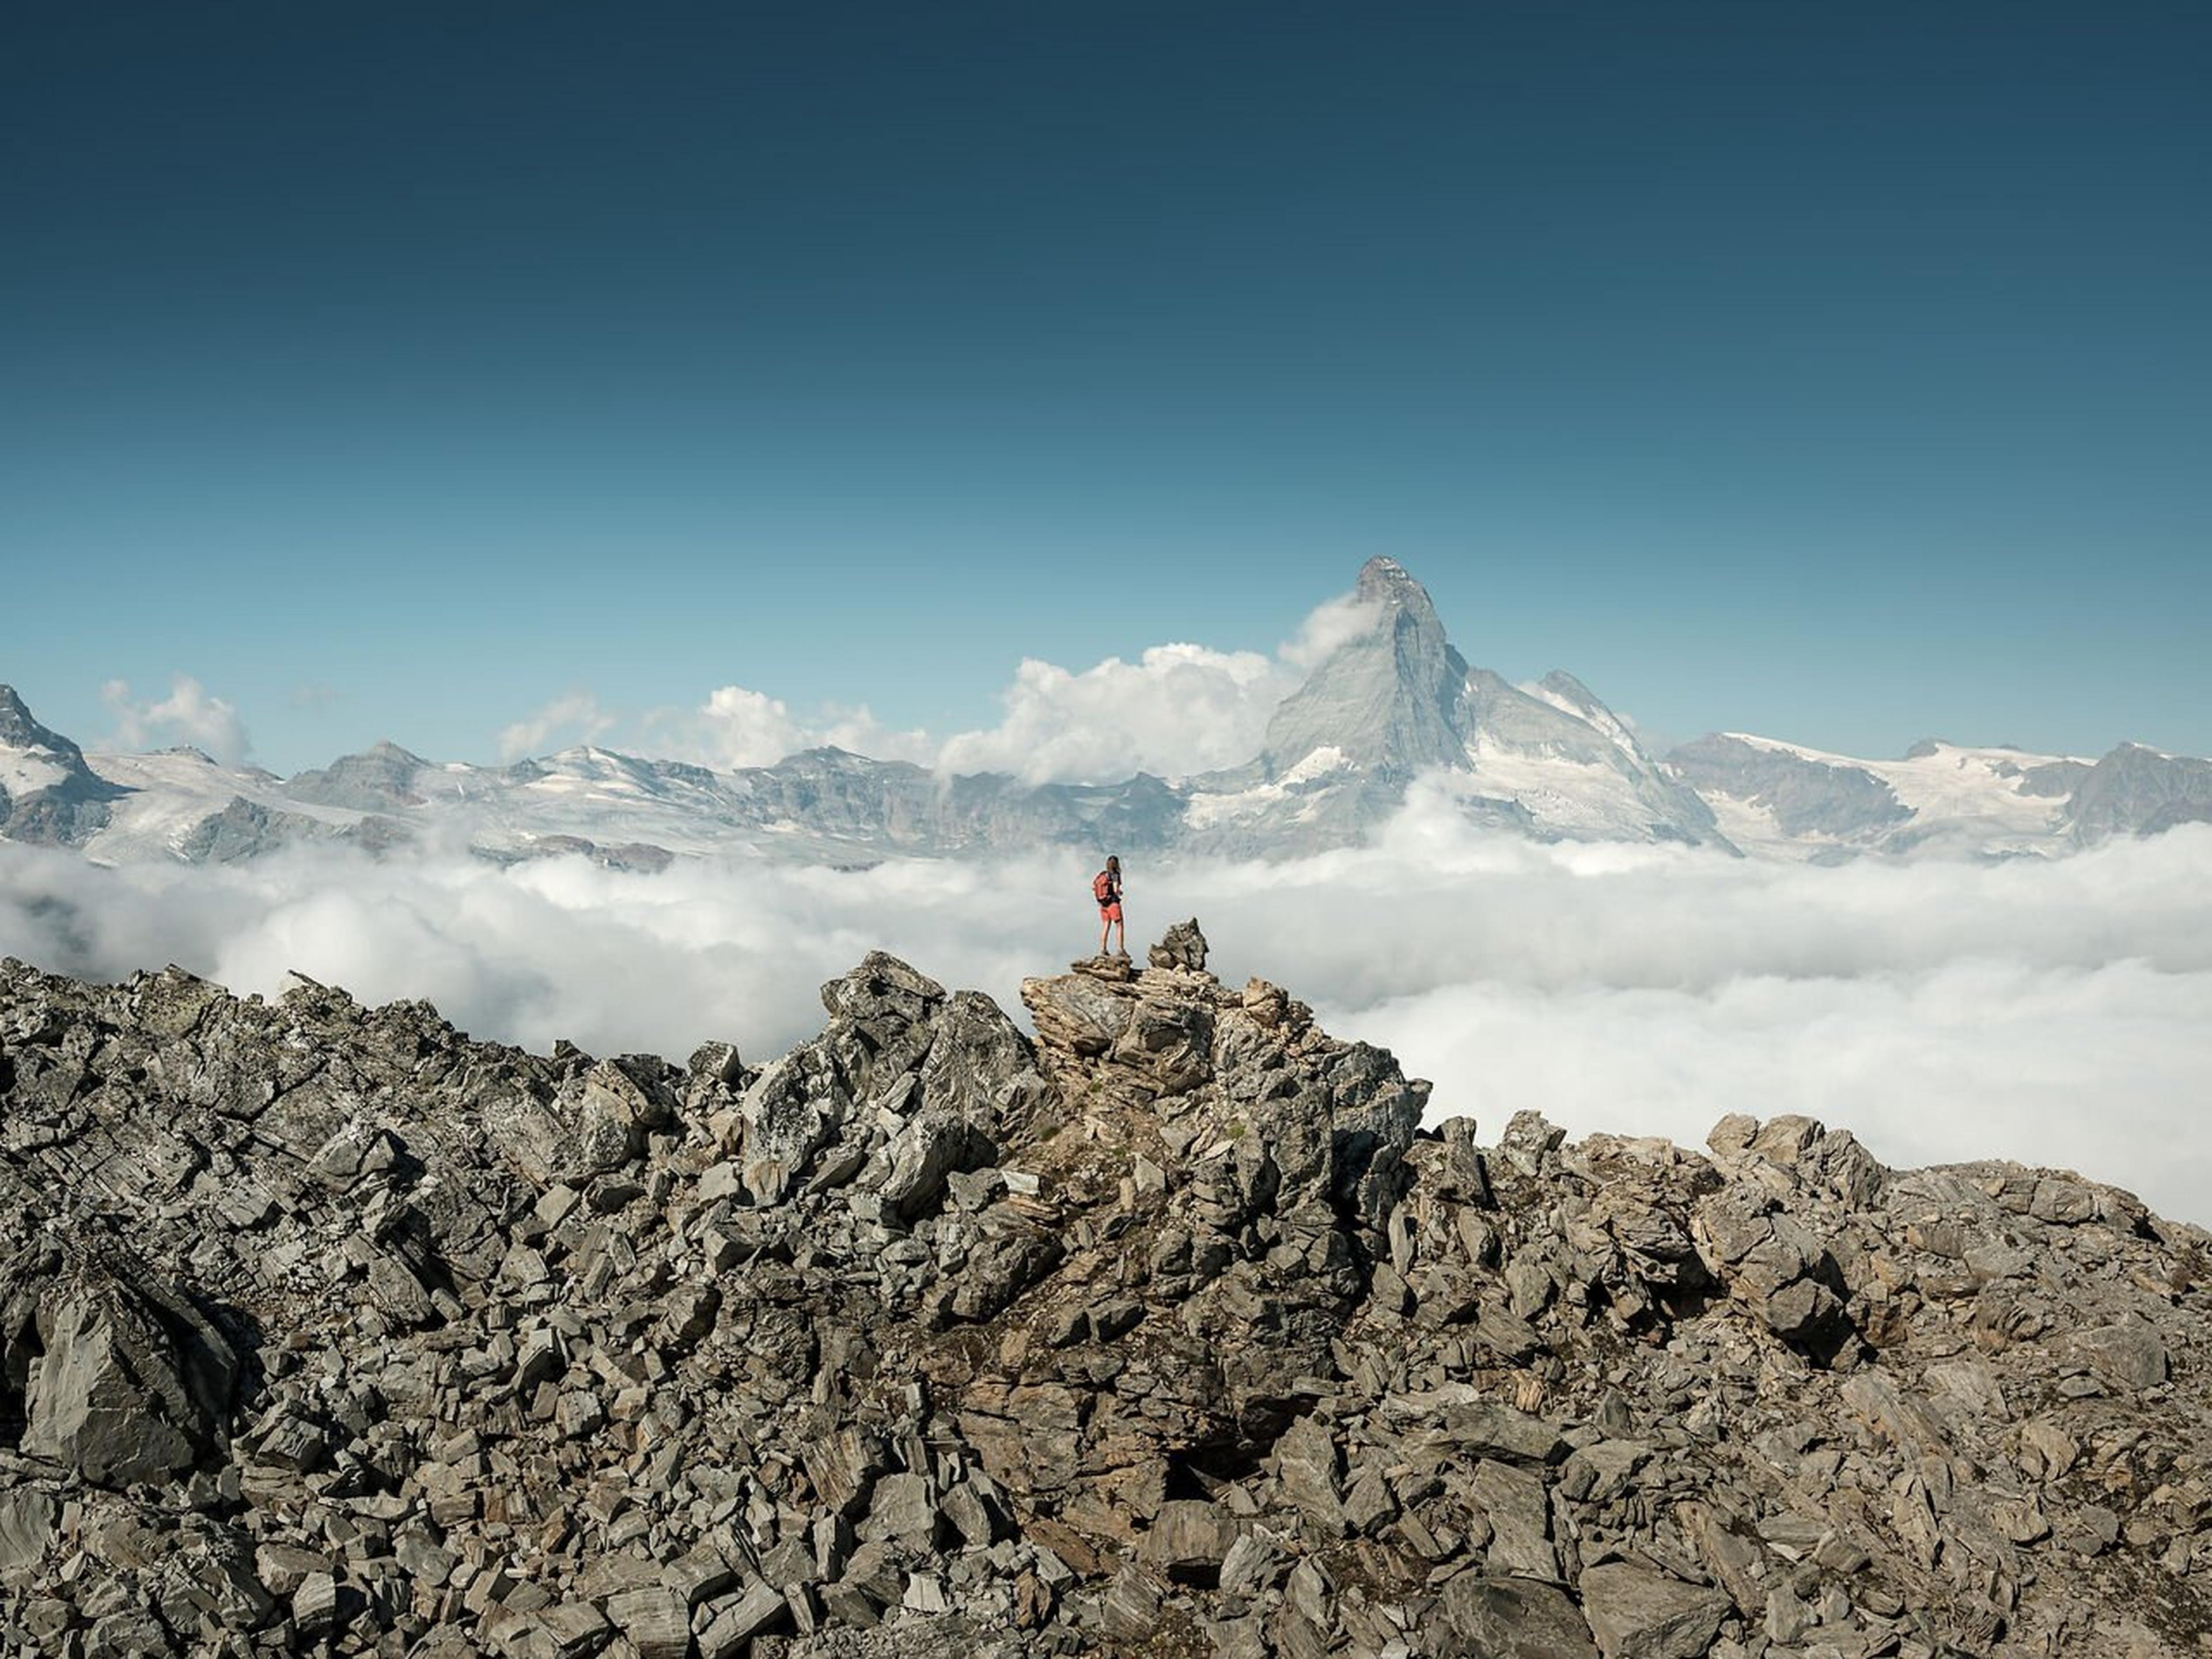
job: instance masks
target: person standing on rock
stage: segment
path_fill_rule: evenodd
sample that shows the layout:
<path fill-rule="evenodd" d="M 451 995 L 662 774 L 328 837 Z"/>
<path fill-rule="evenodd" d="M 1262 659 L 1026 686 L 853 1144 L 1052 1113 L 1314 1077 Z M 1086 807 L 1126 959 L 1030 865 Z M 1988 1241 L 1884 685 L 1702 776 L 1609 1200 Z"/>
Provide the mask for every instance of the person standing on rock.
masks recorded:
<path fill-rule="evenodd" d="M 1109 954 L 1108 941 L 1115 930 L 1121 929 L 1118 954 L 1126 959 L 1126 931 L 1123 920 L 1121 873 L 1117 855 L 1109 855 L 1103 870 L 1093 878 L 1093 893 L 1100 908 L 1102 927 L 1099 956 L 1103 958 Z"/>

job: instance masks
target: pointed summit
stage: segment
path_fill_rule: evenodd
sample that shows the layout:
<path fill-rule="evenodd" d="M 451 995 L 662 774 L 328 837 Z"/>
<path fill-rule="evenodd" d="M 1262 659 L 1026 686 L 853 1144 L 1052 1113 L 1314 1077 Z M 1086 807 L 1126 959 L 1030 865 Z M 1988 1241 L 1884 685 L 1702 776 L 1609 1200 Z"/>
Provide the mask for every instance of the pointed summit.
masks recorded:
<path fill-rule="evenodd" d="M 1360 601 L 1417 606 L 1434 611 L 1425 589 L 1395 559 L 1379 556 L 1369 559 L 1361 568 L 1355 584 L 1354 596 Z"/>
<path fill-rule="evenodd" d="M 44 749 L 59 755 L 79 755 L 77 745 L 40 724 L 12 685 L 0 683 L 0 746 L 21 749 Z"/>
<path fill-rule="evenodd" d="M 76 845 L 108 823 L 108 803 L 131 793 L 91 771 L 78 744 L 40 724 L 12 686 L 0 684 L 0 838 L 64 845 Z"/>
<path fill-rule="evenodd" d="M 1270 723 L 1262 763 L 1271 775 L 1280 775 L 1322 749 L 1335 750 L 1343 762 L 1368 773 L 1401 778 L 1425 766 L 1455 763 L 1464 752 L 1455 710 L 1468 665 L 1449 642 L 1426 590 L 1395 560 L 1379 556 L 1368 561 L 1358 574 L 1352 599 L 1374 614 L 1371 624 L 1339 646 L 1316 666 L 1304 684 L 1281 704 Z"/>
<path fill-rule="evenodd" d="M 0 684 L 0 748 L 43 754 L 70 774 L 97 784 L 100 781 L 87 770 L 82 751 L 77 743 L 41 725 L 12 685 Z"/>

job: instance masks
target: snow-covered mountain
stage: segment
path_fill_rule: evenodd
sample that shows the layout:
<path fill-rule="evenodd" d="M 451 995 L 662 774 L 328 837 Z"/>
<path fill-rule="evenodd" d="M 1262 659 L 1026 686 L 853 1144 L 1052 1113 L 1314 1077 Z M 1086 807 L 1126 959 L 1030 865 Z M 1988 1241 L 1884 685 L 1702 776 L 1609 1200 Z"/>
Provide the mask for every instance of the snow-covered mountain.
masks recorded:
<path fill-rule="evenodd" d="M 0 837 L 33 842 L 76 844 L 104 824 L 121 789 L 90 769 L 78 744 L 39 724 L 11 685 L 0 684 Z"/>
<path fill-rule="evenodd" d="M 1711 804 L 1728 836 L 1747 852 L 1828 860 L 1868 854 L 1946 853 L 1986 856 L 2052 851 L 2067 839 L 2067 807 L 2074 788 L 2093 769 L 2085 760 L 1925 741 L 1894 761 L 1864 761 L 1743 733 L 1719 733 L 1674 750 L 1668 760 Z"/>
<path fill-rule="evenodd" d="M 1565 672 L 1522 686 L 1467 661 L 1451 643 L 1425 588 L 1393 560 L 1372 559 L 1359 573 L 1352 614 L 1362 621 L 1275 710 L 1259 754 L 1242 767 L 1173 781 L 1143 774 L 1106 783 L 1030 785 L 996 773 L 953 776 L 831 749 L 807 750 L 767 766 L 725 771 L 583 746 L 499 768 L 429 760 L 388 742 L 290 777 L 222 766 L 194 749 L 91 756 L 38 723 L 13 690 L 0 685 L 0 837 L 73 846 L 100 863 L 232 861 L 303 842 L 436 843 L 504 860 L 577 853 L 622 868 L 654 869 L 678 857 L 730 855 L 818 865 L 861 865 L 896 854 L 953 858 L 1069 846 L 1146 855 L 1291 856 L 1361 842 L 1400 808 L 1417 779 L 1474 822 L 1546 840 L 1672 842 L 1781 858 L 2053 855 L 2109 837 L 2212 817 L 2212 763 L 2123 744 L 2099 761 L 1926 742 L 1898 761 L 1858 760 L 1743 733 L 1716 733 L 1655 759 L 1627 722 Z"/>
<path fill-rule="evenodd" d="M 1721 733 L 1676 748 L 1667 760 L 1711 804 L 1723 830 L 1737 846 L 1757 854 L 1832 861 L 1861 855 L 2049 856 L 2120 836 L 2154 834 L 2183 822 L 2212 819 L 2212 763 L 2123 743 L 2098 761 L 1924 739 L 1896 761 L 1862 760 L 1742 733 Z"/>
<path fill-rule="evenodd" d="M 1196 780 L 1188 799 L 1187 839 L 1206 850 L 1264 853 L 1285 846 L 1297 849 L 1358 842 L 1401 804 L 1407 783 L 1424 773 L 1440 779 L 1469 817 L 1548 839 L 1659 840 L 1725 844 L 1705 804 L 1644 751 L 1627 725 L 1571 676 L 1556 672 L 1534 688 L 1516 688 L 1489 670 L 1471 667 L 1449 641 L 1426 591 L 1393 560 L 1375 558 L 1361 570 L 1354 597 L 1375 618 L 1370 627 L 1337 647 L 1276 710 L 1261 756 L 1246 769 Z"/>

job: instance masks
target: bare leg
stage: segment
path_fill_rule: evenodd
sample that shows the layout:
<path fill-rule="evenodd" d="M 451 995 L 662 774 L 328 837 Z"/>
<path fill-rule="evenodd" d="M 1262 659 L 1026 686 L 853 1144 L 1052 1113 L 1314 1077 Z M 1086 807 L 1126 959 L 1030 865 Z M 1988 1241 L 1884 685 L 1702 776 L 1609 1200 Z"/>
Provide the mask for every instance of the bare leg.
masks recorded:
<path fill-rule="evenodd" d="M 1108 946 L 1113 924 L 1110 919 L 1103 916 L 1102 912 L 1102 932 L 1098 954 L 1103 959 L 1108 953 Z"/>

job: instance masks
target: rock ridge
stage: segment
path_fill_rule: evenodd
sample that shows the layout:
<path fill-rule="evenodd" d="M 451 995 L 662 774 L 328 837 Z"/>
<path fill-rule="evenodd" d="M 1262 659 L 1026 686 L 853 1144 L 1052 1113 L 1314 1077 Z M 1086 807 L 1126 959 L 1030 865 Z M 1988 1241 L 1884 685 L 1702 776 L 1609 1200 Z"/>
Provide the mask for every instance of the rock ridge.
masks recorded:
<path fill-rule="evenodd" d="M 1702 1154 L 1652 1139 L 1565 1134 L 1524 1111 L 1485 1146 L 1466 1117 L 1424 1128 L 1431 1091 L 1381 1048 L 1332 1036 L 1282 987 L 1218 980 L 1194 919 L 1147 955 L 1081 963 L 1020 988 L 1034 1037 L 994 1003 L 877 952 L 824 988 L 822 1031 L 763 1066 L 711 1042 L 684 1062 L 473 1042 L 421 1002 L 372 1008 L 309 980 L 265 1002 L 171 969 L 103 987 L 0 963 L 0 1652 L 791 1656 L 1109 1654 L 1790 1659 L 2192 1654 L 2212 1622 L 2207 1237 L 2098 1182 L 2000 1163 L 1901 1172 L 1810 1119 L 1723 1119 Z"/>

